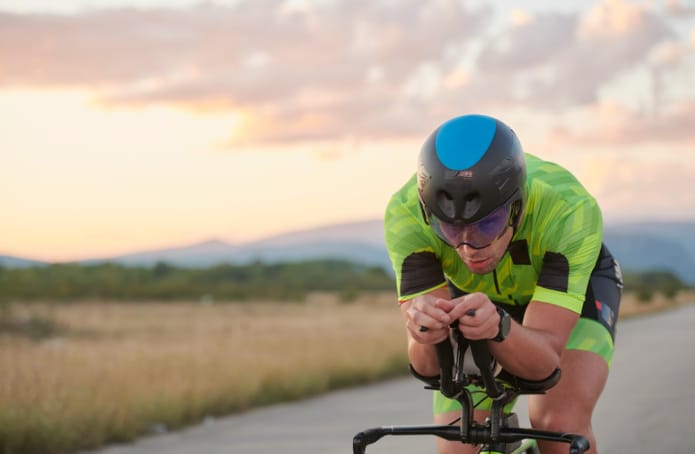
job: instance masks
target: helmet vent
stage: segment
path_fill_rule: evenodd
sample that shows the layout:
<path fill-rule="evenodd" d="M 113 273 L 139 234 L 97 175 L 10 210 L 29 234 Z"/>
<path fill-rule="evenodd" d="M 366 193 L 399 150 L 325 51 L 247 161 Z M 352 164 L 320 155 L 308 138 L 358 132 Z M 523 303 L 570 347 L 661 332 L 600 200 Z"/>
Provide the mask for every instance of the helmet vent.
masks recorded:
<path fill-rule="evenodd" d="M 463 216 L 464 219 L 468 219 L 473 218 L 477 214 L 481 207 L 481 199 L 480 194 L 476 193 L 472 193 L 466 195 L 464 199 Z"/>
<path fill-rule="evenodd" d="M 448 192 L 444 191 L 438 191 L 437 196 L 437 204 L 441 211 L 449 218 L 454 218 L 456 215 L 456 209 L 453 197 Z"/>

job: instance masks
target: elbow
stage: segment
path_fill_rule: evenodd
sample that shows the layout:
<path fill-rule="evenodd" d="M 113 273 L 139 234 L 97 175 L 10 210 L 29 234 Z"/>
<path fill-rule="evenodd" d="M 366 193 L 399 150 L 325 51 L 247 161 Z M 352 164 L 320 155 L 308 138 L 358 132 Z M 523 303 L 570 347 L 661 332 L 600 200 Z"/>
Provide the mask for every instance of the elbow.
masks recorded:
<path fill-rule="evenodd" d="M 564 347 L 565 343 L 560 339 L 555 336 L 547 336 L 545 340 L 546 344 L 545 350 L 543 356 L 543 360 L 538 362 L 539 366 L 537 371 L 538 375 L 537 379 L 544 379 L 552 374 L 556 369 L 560 368 L 562 355 L 564 351 Z"/>
<path fill-rule="evenodd" d="M 537 357 L 533 362 L 529 363 L 520 364 L 513 368 L 510 368 L 510 372 L 524 379 L 532 381 L 541 381 L 546 379 L 552 375 L 560 366 L 559 356 L 554 355 L 550 355 L 541 359 Z"/>
<path fill-rule="evenodd" d="M 537 354 L 532 356 L 520 366 L 520 376 L 530 380 L 544 380 L 553 374 L 561 365 L 561 360 L 564 348 L 557 348 L 556 343 L 546 339 L 546 341 L 536 345 L 539 347 L 536 351 Z"/>
<path fill-rule="evenodd" d="M 552 352 L 549 356 L 548 360 L 544 363 L 543 367 L 539 368 L 538 373 L 538 377 L 536 377 L 537 380 L 541 380 L 545 379 L 554 373 L 556 369 L 560 368 L 561 362 L 561 354 L 556 353 Z"/>

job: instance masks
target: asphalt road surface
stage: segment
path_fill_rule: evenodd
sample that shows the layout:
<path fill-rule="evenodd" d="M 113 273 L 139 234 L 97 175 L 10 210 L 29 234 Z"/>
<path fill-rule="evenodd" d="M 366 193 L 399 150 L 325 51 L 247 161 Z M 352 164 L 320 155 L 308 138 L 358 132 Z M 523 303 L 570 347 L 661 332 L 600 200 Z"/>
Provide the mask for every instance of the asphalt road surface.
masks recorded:
<path fill-rule="evenodd" d="M 593 423 L 601 454 L 647 453 L 662 452 L 695 453 L 695 324 L 695 303 L 659 314 L 621 321 L 618 327 L 617 348 L 609 381 L 595 413 Z M 93 453 L 99 454 L 299 454 L 312 453 L 327 454 L 350 453 L 353 434 L 367 428 L 385 425 L 429 424 L 431 420 L 431 395 L 413 378 L 405 378 L 366 387 L 336 392 L 297 403 L 273 406 L 230 417 L 207 421 L 197 426 L 178 432 L 145 437 L 132 444 L 111 446 Z M 434 453 L 434 438 L 429 436 L 384 437 L 368 448 L 367 453 L 416 454 Z M 517 407 L 517 412 L 523 413 L 526 405 L 523 400 Z"/>

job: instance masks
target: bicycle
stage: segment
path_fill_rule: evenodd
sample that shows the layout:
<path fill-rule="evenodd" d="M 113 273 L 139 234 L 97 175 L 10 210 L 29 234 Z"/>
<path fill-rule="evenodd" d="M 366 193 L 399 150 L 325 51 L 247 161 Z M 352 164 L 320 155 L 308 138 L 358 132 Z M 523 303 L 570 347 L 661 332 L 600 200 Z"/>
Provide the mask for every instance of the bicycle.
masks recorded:
<path fill-rule="evenodd" d="M 498 367 L 487 346 L 487 341 L 472 341 L 465 339 L 454 323 L 451 328 L 451 338 L 435 345 L 440 367 L 440 377 L 423 377 L 410 367 L 411 374 L 426 384 L 425 389 L 441 391 L 444 396 L 458 401 L 462 408 L 460 418 L 446 425 L 400 426 L 382 426 L 361 431 L 353 437 L 353 454 L 364 454 L 367 446 L 387 435 L 434 435 L 450 441 L 458 441 L 465 444 L 480 445 L 478 454 L 539 454 L 536 440 L 543 440 L 569 443 L 569 454 L 584 454 L 589 448 L 589 441 L 580 435 L 518 427 L 518 416 L 512 412 L 505 414 L 504 407 L 521 395 L 542 394 L 559 382 L 561 374 L 559 367 L 545 380 L 532 381 L 513 375 Z M 472 395 L 467 387 L 472 384 L 478 385 L 492 401 L 490 415 L 483 423 L 473 420 L 474 405 Z M 460 426 L 454 425 L 460 421 Z"/>

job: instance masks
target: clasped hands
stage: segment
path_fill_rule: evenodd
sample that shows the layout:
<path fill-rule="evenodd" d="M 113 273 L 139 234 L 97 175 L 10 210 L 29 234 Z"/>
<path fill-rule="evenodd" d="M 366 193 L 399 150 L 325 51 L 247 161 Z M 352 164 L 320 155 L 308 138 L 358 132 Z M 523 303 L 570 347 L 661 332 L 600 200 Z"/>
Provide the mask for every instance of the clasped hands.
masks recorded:
<path fill-rule="evenodd" d="M 458 328 L 466 338 L 471 340 L 492 339 L 498 334 L 500 317 L 493 302 L 484 293 L 472 293 L 453 299 L 446 299 L 430 295 L 423 295 L 413 298 L 410 302 L 410 307 L 406 309 L 407 319 L 406 326 L 412 338 L 422 344 L 435 344 L 441 342 L 449 336 L 449 327 L 458 320 Z"/>

